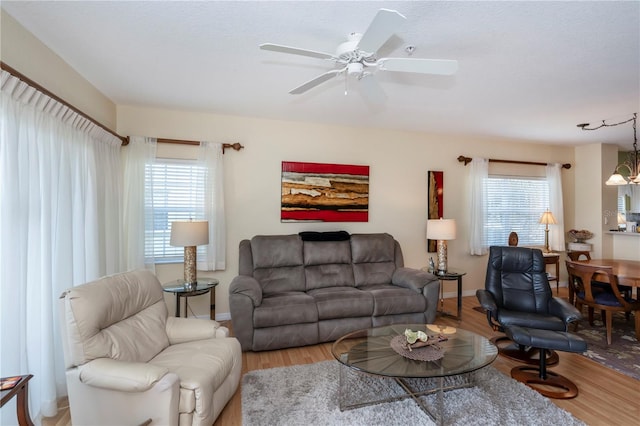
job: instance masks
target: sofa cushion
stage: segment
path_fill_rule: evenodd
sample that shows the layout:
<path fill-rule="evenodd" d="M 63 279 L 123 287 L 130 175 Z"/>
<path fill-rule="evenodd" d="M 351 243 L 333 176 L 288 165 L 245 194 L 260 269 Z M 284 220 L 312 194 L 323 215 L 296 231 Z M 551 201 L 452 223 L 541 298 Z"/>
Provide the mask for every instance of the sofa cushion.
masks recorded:
<path fill-rule="evenodd" d="M 310 291 L 307 293 L 314 298 L 317 306 L 319 320 L 372 316 L 374 309 L 374 301 L 372 295 L 368 292 L 349 287 L 329 287 Z"/>
<path fill-rule="evenodd" d="M 395 243 L 394 239 L 391 235 L 384 233 L 378 234 L 353 234 L 350 239 L 351 245 L 353 263 L 369 263 L 390 262 L 395 264 Z"/>
<path fill-rule="evenodd" d="M 239 342 L 234 338 L 215 338 L 188 342 L 170 346 L 148 362 L 154 365 L 167 368 L 170 372 L 177 374 L 180 379 L 180 390 L 179 413 L 186 413 L 197 412 L 200 418 L 211 418 L 213 394 L 222 384 L 230 374 L 235 364 L 241 362 L 241 358 L 236 355 L 239 351 Z"/>
<path fill-rule="evenodd" d="M 305 274 L 303 266 L 293 266 L 289 267 L 264 268 L 254 270 L 253 277 L 259 282 L 262 289 L 263 297 L 272 294 L 301 291 L 305 291 Z"/>
<path fill-rule="evenodd" d="M 390 285 L 370 285 L 361 287 L 360 289 L 368 292 L 373 296 L 374 303 L 373 316 L 379 316 L 426 312 L 426 299 L 420 295 L 417 291 Z"/>
<path fill-rule="evenodd" d="M 297 235 L 271 235 L 267 236 L 256 236 L 251 239 L 251 249 L 254 269 L 294 266 L 298 266 L 303 264 L 302 239 Z"/>
<path fill-rule="evenodd" d="M 350 265 L 352 260 L 351 251 L 351 246 L 349 241 L 307 241 L 303 243 L 304 265 L 307 266 L 329 264 L 345 264 Z"/>
<path fill-rule="evenodd" d="M 395 260 L 395 241 L 391 235 L 387 234 L 353 234 L 350 241 L 352 252 L 354 278 L 356 286 L 376 284 L 387 284 L 391 283 L 392 276 L 397 266 Z"/>
<path fill-rule="evenodd" d="M 255 328 L 262 328 L 304 323 L 313 323 L 318 321 L 318 315 L 314 297 L 302 292 L 285 292 L 270 295 L 263 298 L 261 305 L 255 308 L 253 319 Z"/>
<path fill-rule="evenodd" d="M 390 262 L 381 262 L 379 263 L 371 263 L 353 264 L 353 268 L 354 280 L 357 287 L 379 284 L 390 284 L 395 270 L 395 264 Z"/>
<path fill-rule="evenodd" d="M 351 263 L 351 249 L 349 241 L 304 241 L 304 255 L 306 286 L 307 291 L 314 289 L 328 287 L 338 287 L 345 286 L 354 287 L 355 285 Z"/>

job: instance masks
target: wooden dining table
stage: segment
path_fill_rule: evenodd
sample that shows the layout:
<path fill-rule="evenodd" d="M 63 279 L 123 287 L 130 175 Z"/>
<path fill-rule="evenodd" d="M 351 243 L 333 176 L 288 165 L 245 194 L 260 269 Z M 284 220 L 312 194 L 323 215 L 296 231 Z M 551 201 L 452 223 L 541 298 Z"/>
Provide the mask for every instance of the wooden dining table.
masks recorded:
<path fill-rule="evenodd" d="M 588 260 L 580 260 L 576 262 L 594 265 L 612 267 L 612 272 L 618 279 L 619 284 L 634 287 L 640 292 L 640 261 L 617 259 L 592 259 Z M 607 281 L 606 275 L 602 274 L 603 275 L 596 274 L 593 278 L 599 281 Z"/>

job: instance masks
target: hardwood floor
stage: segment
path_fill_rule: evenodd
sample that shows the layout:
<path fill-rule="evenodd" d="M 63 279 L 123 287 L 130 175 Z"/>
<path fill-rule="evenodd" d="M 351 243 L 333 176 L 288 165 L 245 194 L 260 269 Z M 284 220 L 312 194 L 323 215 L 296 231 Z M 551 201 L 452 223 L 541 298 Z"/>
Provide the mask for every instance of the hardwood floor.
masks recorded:
<path fill-rule="evenodd" d="M 578 354 L 560 352 L 560 362 L 553 370 L 571 379 L 579 388 L 579 396 L 570 400 L 550 400 L 555 404 L 571 413 L 589 425 L 600 426 L 628 425 L 637 424 L 640 417 L 640 382 L 601 365 Z M 333 359 L 330 351 L 331 343 L 312 346 L 264 352 L 243 352 L 243 374 L 249 371 L 277 367 L 312 363 Z M 501 334 L 490 330 L 484 314 L 474 310 L 478 303 L 476 297 L 464 297 L 463 303 L 462 321 L 438 315 L 436 323 L 463 328 L 491 338 Z M 241 425 L 241 393 L 240 387 L 216 421 L 214 426 Z M 68 409 L 62 409 L 56 418 L 43 419 L 42 426 L 71 426 Z M 510 371 L 518 363 L 499 356 L 492 365 L 500 371 L 508 375 Z M 447 311 L 455 311 L 455 299 L 447 299 L 444 306 Z M 560 295 L 566 297 L 566 289 L 560 289 Z"/>

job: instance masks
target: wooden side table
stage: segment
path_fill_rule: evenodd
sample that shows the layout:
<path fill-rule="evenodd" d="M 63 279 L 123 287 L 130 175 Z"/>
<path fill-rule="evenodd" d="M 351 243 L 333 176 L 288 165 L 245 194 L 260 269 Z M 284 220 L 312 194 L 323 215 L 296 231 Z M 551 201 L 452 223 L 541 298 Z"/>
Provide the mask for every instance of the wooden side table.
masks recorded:
<path fill-rule="evenodd" d="M 34 425 L 30 417 L 28 405 L 28 382 L 34 375 L 21 375 L 18 383 L 13 388 L 0 391 L 0 407 L 4 406 L 7 402 L 17 395 L 16 408 L 18 423 L 21 426 L 34 426 Z"/>
<path fill-rule="evenodd" d="M 543 252 L 543 254 L 545 265 L 555 265 L 555 275 L 548 275 L 548 280 L 550 283 L 555 280 L 556 284 L 556 292 L 559 293 L 559 264 L 560 254 L 552 252 L 546 253 Z"/>

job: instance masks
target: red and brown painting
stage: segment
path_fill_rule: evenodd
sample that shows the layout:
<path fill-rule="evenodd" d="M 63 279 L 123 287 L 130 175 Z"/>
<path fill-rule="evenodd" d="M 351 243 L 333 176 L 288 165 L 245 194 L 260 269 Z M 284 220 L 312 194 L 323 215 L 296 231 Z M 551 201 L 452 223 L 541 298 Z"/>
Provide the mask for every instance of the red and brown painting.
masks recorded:
<path fill-rule="evenodd" d="M 299 162 L 282 162 L 281 209 L 281 221 L 286 222 L 296 221 L 335 222 L 368 222 L 369 181 L 369 166 L 313 163 Z"/>

